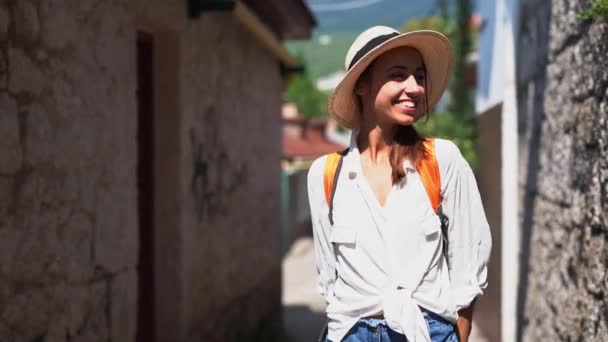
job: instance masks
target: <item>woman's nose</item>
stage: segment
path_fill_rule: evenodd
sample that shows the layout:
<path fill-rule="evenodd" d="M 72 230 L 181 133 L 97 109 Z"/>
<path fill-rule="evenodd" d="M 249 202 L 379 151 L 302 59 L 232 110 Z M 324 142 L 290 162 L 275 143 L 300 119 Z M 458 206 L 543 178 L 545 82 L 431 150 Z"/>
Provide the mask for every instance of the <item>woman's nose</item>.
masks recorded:
<path fill-rule="evenodd" d="M 413 95 L 415 96 L 424 94 L 424 88 L 421 86 L 413 75 L 410 75 L 404 82 L 404 91 L 409 95 Z"/>

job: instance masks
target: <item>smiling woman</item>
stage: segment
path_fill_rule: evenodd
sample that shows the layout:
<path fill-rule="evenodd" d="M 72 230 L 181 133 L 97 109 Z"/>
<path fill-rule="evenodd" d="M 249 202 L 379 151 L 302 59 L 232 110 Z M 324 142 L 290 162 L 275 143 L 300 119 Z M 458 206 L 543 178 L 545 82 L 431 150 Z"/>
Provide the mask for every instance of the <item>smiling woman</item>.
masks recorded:
<path fill-rule="evenodd" d="M 329 97 L 330 116 L 353 131 L 350 147 L 344 152 L 321 157 L 312 164 L 308 176 L 308 186 L 318 277 L 318 288 L 327 301 L 328 326 L 320 341 L 380 341 L 467 342 L 470 331 L 473 303 L 487 285 L 487 264 L 491 246 L 490 232 L 472 171 L 454 144 L 448 140 L 424 138 L 412 125 L 430 113 L 446 88 L 452 62 L 452 48 L 446 37 L 436 31 L 415 31 L 402 34 L 388 27 L 376 26 L 365 31 L 356 38 L 348 51 L 345 62 L 346 74 Z"/>

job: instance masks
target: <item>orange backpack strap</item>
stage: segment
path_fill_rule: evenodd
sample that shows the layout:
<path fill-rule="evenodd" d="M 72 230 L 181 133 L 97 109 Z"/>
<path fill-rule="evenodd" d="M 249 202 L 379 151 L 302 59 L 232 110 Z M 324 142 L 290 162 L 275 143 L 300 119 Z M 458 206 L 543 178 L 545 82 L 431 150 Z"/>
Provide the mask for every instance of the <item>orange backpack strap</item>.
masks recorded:
<path fill-rule="evenodd" d="M 435 149 L 434 139 L 427 139 L 424 143 L 426 151 L 426 156 L 420 162 L 418 166 L 418 171 L 433 208 L 440 220 L 443 243 L 443 253 L 448 266 L 449 271 L 451 267 L 448 256 L 449 244 L 448 230 L 449 226 L 449 219 L 443 212 L 442 206 L 441 185 L 440 171 L 436 156 Z"/>
<path fill-rule="evenodd" d="M 326 161 L 324 171 L 324 188 L 326 200 L 329 208 L 329 213 L 328 215 L 330 223 L 333 225 L 333 199 L 335 192 L 340 170 L 341 168 L 344 155 L 348 152 L 348 148 L 342 152 L 335 152 L 328 155 Z"/>
<path fill-rule="evenodd" d="M 434 139 L 426 139 L 424 144 L 427 154 L 420 162 L 418 166 L 418 170 L 422 181 L 433 208 L 437 214 L 442 201 L 441 192 L 441 184 L 439 168 L 435 152 Z"/>

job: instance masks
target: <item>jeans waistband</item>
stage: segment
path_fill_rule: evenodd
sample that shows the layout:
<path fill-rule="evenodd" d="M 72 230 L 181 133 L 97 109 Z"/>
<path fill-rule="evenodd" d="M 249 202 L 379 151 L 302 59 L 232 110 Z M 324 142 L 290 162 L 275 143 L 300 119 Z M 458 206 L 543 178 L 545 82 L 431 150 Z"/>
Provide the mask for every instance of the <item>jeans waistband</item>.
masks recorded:
<path fill-rule="evenodd" d="M 425 319 L 432 319 L 447 324 L 452 325 L 452 323 L 448 320 L 437 314 L 422 307 L 420 308 Z"/>

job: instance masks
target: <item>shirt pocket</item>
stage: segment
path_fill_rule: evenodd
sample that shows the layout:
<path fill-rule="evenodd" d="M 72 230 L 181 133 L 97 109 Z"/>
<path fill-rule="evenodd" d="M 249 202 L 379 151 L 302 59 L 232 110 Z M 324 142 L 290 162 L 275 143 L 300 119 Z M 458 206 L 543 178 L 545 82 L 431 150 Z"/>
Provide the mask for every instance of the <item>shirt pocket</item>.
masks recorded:
<path fill-rule="evenodd" d="M 441 231 L 441 224 L 438 216 L 425 220 L 422 224 L 422 231 L 425 241 L 430 243 L 438 241 L 441 237 L 442 232 Z"/>
<path fill-rule="evenodd" d="M 429 263 L 428 269 L 438 262 L 438 258 L 442 252 L 441 248 L 442 244 L 442 234 L 441 225 L 438 215 L 433 216 L 428 218 L 424 221 L 422 228 L 422 246 L 421 254 Z"/>
<path fill-rule="evenodd" d="M 330 239 L 331 242 L 336 245 L 344 245 L 353 247 L 356 243 L 357 237 L 357 230 L 351 227 L 339 226 L 335 226 L 331 228 Z"/>

